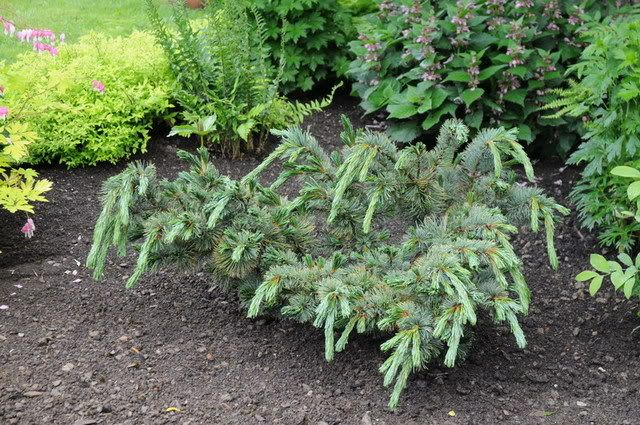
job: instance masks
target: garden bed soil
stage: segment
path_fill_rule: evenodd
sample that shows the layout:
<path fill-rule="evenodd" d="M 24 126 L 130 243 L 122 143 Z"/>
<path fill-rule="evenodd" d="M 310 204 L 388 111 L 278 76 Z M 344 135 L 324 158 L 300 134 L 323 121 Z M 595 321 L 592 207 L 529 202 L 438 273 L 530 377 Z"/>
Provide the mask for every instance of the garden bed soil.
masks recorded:
<path fill-rule="evenodd" d="M 640 425 L 640 332 L 632 333 L 640 322 L 633 312 L 638 306 L 607 289 L 591 299 L 584 285 L 574 282 L 574 276 L 586 267 L 589 253 L 597 249 L 593 236 L 578 229 L 574 215 L 558 225 L 557 245 L 562 266 L 556 273 L 549 268 L 542 236 L 521 232 L 516 241 L 534 297 L 530 314 L 522 322 L 530 345 L 521 351 L 505 326 L 489 326 L 487 317 L 479 323 L 471 356 L 453 370 L 433 364 L 428 371 L 414 375 L 396 413 L 386 409 L 389 394 L 377 369 L 385 358 L 379 351 L 380 340 L 358 337 L 331 363 L 324 362 L 322 331 L 280 319 L 247 320 L 234 295 L 212 290 L 206 275 L 165 270 L 145 276 L 136 290 L 123 288 L 135 257 L 111 258 L 104 282 L 94 282 L 83 265 L 98 212 L 101 183 L 124 168 L 123 163 L 69 171 L 60 167 L 40 167 L 41 174 L 56 183 L 47 204 L 38 206 L 35 237 L 29 241 L 19 235 L 24 216 L 0 213 L 0 303 L 9 307 L 0 311 L 0 423 L 5 424 L 361 424 L 571 424 Z M 331 108 L 307 121 L 324 146 L 337 146 L 340 113 L 346 113 L 362 126 L 355 101 L 342 97 Z M 563 202 L 577 176 L 576 169 L 562 168 L 558 160 L 535 164 L 541 185 Z M 156 164 L 161 175 L 173 176 L 184 167 L 176 158 L 176 149 L 193 146 L 187 142 L 157 140 L 141 158 Z M 253 168 L 259 160 L 234 161 L 214 159 L 221 172 L 240 177 Z"/>

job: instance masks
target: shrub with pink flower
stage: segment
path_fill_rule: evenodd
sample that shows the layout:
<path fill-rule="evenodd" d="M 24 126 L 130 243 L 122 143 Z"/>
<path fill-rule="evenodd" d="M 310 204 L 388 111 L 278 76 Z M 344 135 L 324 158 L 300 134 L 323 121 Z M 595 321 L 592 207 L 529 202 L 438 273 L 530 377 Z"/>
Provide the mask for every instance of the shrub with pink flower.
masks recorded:
<path fill-rule="evenodd" d="M 93 90 L 101 94 L 103 94 L 105 91 L 105 84 L 98 80 L 93 80 L 92 82 L 92 86 Z"/>

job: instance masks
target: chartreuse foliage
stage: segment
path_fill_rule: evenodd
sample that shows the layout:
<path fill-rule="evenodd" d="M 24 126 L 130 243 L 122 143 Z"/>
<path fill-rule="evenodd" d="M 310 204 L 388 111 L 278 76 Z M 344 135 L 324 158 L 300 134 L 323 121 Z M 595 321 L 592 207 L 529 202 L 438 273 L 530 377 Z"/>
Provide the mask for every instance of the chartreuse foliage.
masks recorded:
<path fill-rule="evenodd" d="M 635 257 L 635 263 L 627 253 L 619 253 L 618 258 L 619 262 L 606 260 L 602 255 L 592 253 L 590 263 L 595 270 L 588 270 L 581 273 L 575 278 L 579 281 L 591 280 L 589 290 L 592 296 L 600 289 L 605 277 L 609 277 L 616 290 L 621 289 L 627 299 L 634 295 L 640 295 L 640 253 Z M 640 169 L 624 166 L 617 166 L 610 172 L 614 175 L 624 179 L 629 182 L 626 188 L 627 197 L 632 207 L 628 210 L 616 211 L 619 215 L 633 220 L 640 226 Z"/>
<path fill-rule="evenodd" d="M 157 39 L 164 50 L 176 83 L 174 96 L 184 111 L 183 118 L 186 124 L 177 128 L 174 133 L 196 133 L 192 130 L 206 120 L 211 124 L 206 136 L 207 141 L 224 152 L 236 158 L 243 152 L 259 151 L 264 145 L 270 128 L 284 128 L 301 122 L 305 116 L 320 110 L 331 102 L 332 95 L 323 100 L 306 103 L 291 102 L 279 94 L 279 89 L 284 63 L 277 70 L 272 64 L 267 45 L 268 29 L 260 13 L 245 0 L 219 0 L 208 2 L 202 20 L 190 21 L 184 2 L 176 2 L 173 8 L 173 25 L 167 24 L 158 13 L 157 7 L 152 0 L 147 0 L 148 13 Z"/>
<path fill-rule="evenodd" d="M 361 105 L 369 113 L 382 110 L 388 113 L 390 134 L 397 140 L 408 142 L 452 116 L 463 118 L 466 124 L 476 130 L 491 123 L 519 129 L 518 138 L 531 143 L 539 134 L 546 134 L 540 140 L 553 140 L 553 144 L 541 146 L 548 152 L 566 154 L 577 139 L 566 127 L 563 118 L 545 118 L 538 108 L 548 100 L 548 90 L 560 85 L 567 66 L 575 62 L 582 48 L 578 35 L 586 14 L 617 12 L 625 10 L 614 5 L 613 1 L 590 0 L 546 1 L 464 0 L 460 1 L 378 0 L 379 10 L 359 25 L 360 37 L 351 43 L 352 51 L 357 57 L 352 63 L 349 71 L 356 81 L 354 91 L 362 100 Z"/>
<path fill-rule="evenodd" d="M 568 116 L 584 120 L 583 142 L 570 158 L 568 163 L 584 165 L 582 177 L 571 194 L 578 209 L 582 224 L 589 229 L 597 228 L 601 232 L 600 239 L 603 245 L 614 245 L 622 251 L 632 251 L 640 237 L 640 224 L 632 216 L 620 213 L 628 207 L 627 190 L 628 180 L 611 171 L 620 166 L 640 166 L 640 58 L 638 54 L 640 47 L 640 15 L 634 15 L 625 19 L 607 20 L 601 24 L 591 24 L 583 37 L 590 43 L 583 51 L 578 63 L 570 68 L 569 72 L 578 79 L 570 84 L 569 88 L 556 91 L 557 99 L 546 106 L 546 109 L 558 109 L 553 117 Z"/>
<path fill-rule="evenodd" d="M 266 46 L 269 50 L 271 63 L 277 68 L 281 57 L 284 63 L 284 67 L 281 78 L 283 91 L 301 90 L 306 91 L 312 89 L 316 82 L 344 74 L 348 67 L 348 42 L 354 34 L 351 16 L 338 0 L 255 0 L 250 2 L 264 18 L 266 41 Z"/>
<path fill-rule="evenodd" d="M 144 151 L 149 138 L 148 131 L 155 119 L 162 116 L 169 108 L 171 79 L 166 62 L 150 34 L 136 32 L 129 36 L 112 38 L 94 33 L 83 37 L 77 43 L 60 45 L 58 56 L 31 52 L 23 54 L 13 63 L 0 68 L 0 86 L 8 87 L 4 100 L 12 111 L 14 119 L 27 125 L 41 137 L 30 146 L 28 162 L 59 162 L 68 166 L 92 165 L 104 161 L 113 163 L 138 151 Z M 95 89 L 93 81 L 104 83 L 104 93 Z"/>
<path fill-rule="evenodd" d="M 33 202 L 47 202 L 43 194 L 51 189 L 52 183 L 45 179 L 37 179 L 38 173 L 32 169 L 23 168 L 17 166 L 28 154 L 29 146 L 36 142 L 38 136 L 24 124 L 12 121 L 7 123 L 3 118 L 0 122 L 0 207 L 12 213 L 20 211 L 28 213 L 34 213 Z"/>
<path fill-rule="evenodd" d="M 352 333 L 384 333 L 390 337 L 380 348 L 390 356 L 380 368 L 386 385 L 393 385 L 390 406 L 395 407 L 411 373 L 424 369 L 428 363 L 443 354 L 445 366 L 453 367 L 464 352 L 474 327 L 485 310 L 495 323 L 507 323 L 521 348 L 527 343 L 517 318 L 528 311 L 530 294 L 522 272 L 522 264 L 509 241 L 520 225 L 528 225 L 535 231 L 544 226 L 552 266 L 558 266 L 552 239 L 557 212 L 568 212 L 536 187 L 520 184 L 512 166 L 521 165 L 528 180 L 534 179 L 532 165 L 517 140 L 515 130 L 495 129 L 482 130 L 468 143 L 468 128 L 456 119 L 445 122 L 434 150 L 420 143 L 400 149 L 383 133 L 356 131 L 344 117 L 343 151 L 325 152 L 311 134 L 296 128 L 275 132 L 283 141 L 256 169 L 238 181 L 219 175 L 203 149 L 196 155 L 179 153 L 192 166 L 173 181 L 157 179 L 153 165 L 134 164 L 105 183 L 102 212 L 95 227 L 94 242 L 86 264 L 101 278 L 109 248 L 114 245 L 121 256 L 131 245 L 139 250 L 138 262 L 127 285 L 135 285 L 143 273 L 164 265 L 190 266 L 211 271 L 213 277 L 238 290 L 247 303 L 250 318 L 275 308 L 283 315 L 324 330 L 326 360 L 345 349 Z M 257 178 L 277 161 L 284 163 L 281 172 L 269 187 L 261 184 Z M 291 200 L 279 193 L 293 179 L 302 184 Z M 389 239 L 391 230 L 403 238 Z"/>

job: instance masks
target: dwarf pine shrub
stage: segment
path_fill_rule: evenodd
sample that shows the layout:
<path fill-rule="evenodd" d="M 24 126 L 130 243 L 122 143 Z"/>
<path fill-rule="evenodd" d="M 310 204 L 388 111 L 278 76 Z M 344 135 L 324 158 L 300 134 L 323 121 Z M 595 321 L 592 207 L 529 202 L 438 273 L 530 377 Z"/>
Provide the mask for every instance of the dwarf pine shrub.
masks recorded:
<path fill-rule="evenodd" d="M 521 348 L 527 343 L 517 317 L 528 312 L 530 294 L 522 272 L 522 264 L 509 240 L 520 225 L 528 225 L 535 231 L 544 226 L 551 265 L 558 266 L 552 238 L 557 214 L 568 211 L 535 187 L 519 184 L 513 165 L 522 165 L 526 179 L 533 180 L 533 169 L 513 130 L 484 129 L 469 143 L 468 128 L 456 119 L 445 122 L 433 150 L 422 144 L 399 148 L 384 134 L 357 130 L 343 117 L 342 151 L 326 152 L 310 134 L 296 127 L 275 132 L 283 141 L 259 166 L 239 181 L 219 175 L 202 148 L 197 155 L 182 152 L 178 155 L 192 166 L 172 181 L 158 179 L 153 165 L 132 164 L 124 172 L 108 180 L 104 188 L 103 209 L 96 225 L 93 244 L 87 263 L 97 279 L 102 276 L 108 250 L 114 245 L 122 256 L 130 246 L 139 250 L 137 264 L 127 286 L 135 286 L 143 273 L 167 265 L 209 270 L 215 279 L 238 291 L 252 318 L 268 310 L 277 310 L 284 316 L 322 329 L 325 337 L 325 357 L 329 361 L 346 347 L 352 333 L 382 333 L 390 337 L 380 348 L 390 355 L 380 368 L 386 385 L 394 385 L 389 405 L 395 407 L 411 373 L 424 369 L 429 362 L 443 355 L 445 365 L 453 367 L 464 352 L 481 310 L 487 311 L 495 323 L 507 323 Z M 276 162 L 283 162 L 282 171 L 270 185 L 261 184 L 259 176 Z M 291 180 L 298 180 L 302 186 L 289 198 L 284 195 Z"/>

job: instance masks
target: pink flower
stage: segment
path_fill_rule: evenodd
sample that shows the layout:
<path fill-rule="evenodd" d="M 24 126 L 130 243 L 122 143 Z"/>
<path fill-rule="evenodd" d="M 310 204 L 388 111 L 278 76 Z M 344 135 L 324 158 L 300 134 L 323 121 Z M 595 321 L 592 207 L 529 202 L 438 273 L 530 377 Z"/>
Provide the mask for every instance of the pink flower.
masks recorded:
<path fill-rule="evenodd" d="M 25 236 L 25 237 L 30 238 L 32 237 L 36 228 L 34 223 L 32 219 L 28 217 L 27 221 L 22 228 L 21 231 Z"/>
<path fill-rule="evenodd" d="M 101 93 L 101 94 L 105 92 L 105 84 L 98 80 L 93 80 L 92 83 L 92 87 L 96 92 Z"/>
<path fill-rule="evenodd" d="M 39 52 L 48 52 L 53 56 L 57 56 L 59 52 L 58 51 L 54 46 L 49 44 L 38 42 L 34 42 L 33 45 L 33 50 Z"/>
<path fill-rule="evenodd" d="M 66 43 L 65 42 L 65 38 L 66 39 L 65 33 L 61 33 L 59 37 L 61 45 L 62 44 Z"/>
<path fill-rule="evenodd" d="M 9 112 L 9 109 L 6 107 L 0 107 L 0 119 L 4 119 L 8 116 Z"/>

